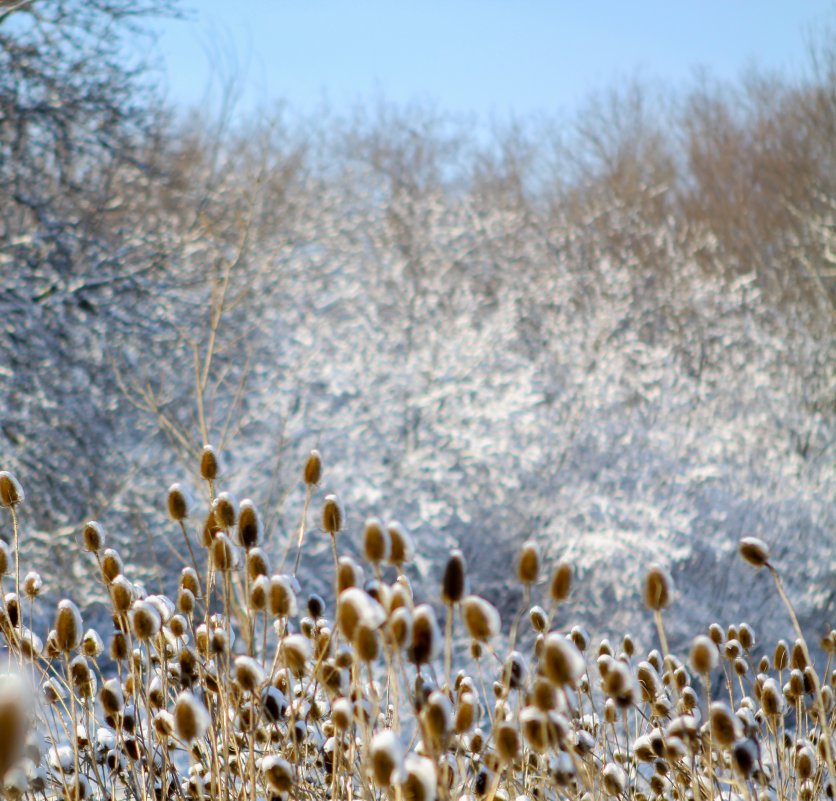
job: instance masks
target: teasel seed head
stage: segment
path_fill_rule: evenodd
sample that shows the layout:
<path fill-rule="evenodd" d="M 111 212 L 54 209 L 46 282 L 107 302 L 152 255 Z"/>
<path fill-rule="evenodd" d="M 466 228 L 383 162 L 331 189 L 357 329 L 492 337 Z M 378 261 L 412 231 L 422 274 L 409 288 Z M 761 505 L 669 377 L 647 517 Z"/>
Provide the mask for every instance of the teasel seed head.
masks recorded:
<path fill-rule="evenodd" d="M 529 617 L 533 630 L 538 633 L 544 633 L 548 626 L 548 616 L 544 609 L 540 606 L 536 605 L 529 609 Z"/>
<path fill-rule="evenodd" d="M 412 624 L 412 641 L 408 654 L 410 661 L 418 665 L 432 662 L 438 655 L 441 645 L 441 636 L 436 617 L 432 607 L 427 604 L 422 604 L 415 607 Z"/>
<path fill-rule="evenodd" d="M 561 687 L 567 685 L 574 686 L 584 673 L 586 668 L 584 658 L 573 642 L 554 632 L 547 636 L 544 642 L 541 666 L 545 674 L 552 682 Z"/>
<path fill-rule="evenodd" d="M 13 673 L 0 676 L 0 776 L 5 776 L 9 770 L 22 756 L 31 721 L 30 696 L 26 685 L 22 679 Z"/>
<path fill-rule="evenodd" d="M 486 642 L 499 634 L 501 623 L 500 615 L 496 608 L 486 600 L 478 596 L 470 595 L 462 599 L 462 615 L 465 626 L 471 638 L 480 642 Z"/>
<path fill-rule="evenodd" d="M 311 646 L 310 641 L 300 634 L 293 634 L 284 637 L 281 641 L 279 647 L 279 651 L 281 662 L 292 674 L 298 677 L 305 675 L 307 663 L 311 655 Z"/>
<path fill-rule="evenodd" d="M 248 550 L 258 546 L 263 536 L 263 524 L 259 513 L 254 503 L 249 499 L 244 499 L 240 505 L 238 519 L 238 544 Z"/>
<path fill-rule="evenodd" d="M 243 691 L 253 693 L 259 691 L 264 681 L 264 672 L 258 661 L 251 657 L 247 656 L 238 656 L 234 662 L 234 674 L 235 680 Z"/>
<path fill-rule="evenodd" d="M 270 610 L 273 615 L 279 617 L 294 617 L 297 613 L 297 599 L 290 578 L 284 575 L 274 575 L 270 580 Z"/>
<path fill-rule="evenodd" d="M 180 740 L 186 743 L 192 743 L 205 735 L 211 721 L 209 714 L 202 702 L 189 691 L 183 691 L 178 696 L 176 700 L 173 713 L 174 717 L 175 730 Z"/>
<path fill-rule="evenodd" d="M 655 611 L 659 611 L 670 605 L 673 588 L 673 581 L 668 572 L 661 566 L 657 564 L 652 564 L 645 577 L 643 597 L 646 606 Z"/>
<path fill-rule="evenodd" d="M 271 580 L 265 575 L 260 575 L 250 583 L 249 602 L 252 609 L 259 612 L 266 610 L 269 601 L 271 597 Z"/>
<path fill-rule="evenodd" d="M 441 599 L 446 604 L 450 605 L 460 602 L 466 591 L 466 564 L 463 553 L 458 548 L 451 551 L 445 567 L 442 579 Z"/>
<path fill-rule="evenodd" d="M 395 520 L 386 525 L 390 540 L 389 563 L 399 568 L 408 563 L 412 560 L 414 553 L 414 544 L 411 536 L 404 526 Z"/>
<path fill-rule="evenodd" d="M 344 523 L 344 514 L 342 506 L 337 496 L 333 494 L 330 494 L 325 497 L 322 510 L 322 529 L 327 533 L 334 536 L 341 531 Z"/>
<path fill-rule="evenodd" d="M 390 786 L 399 776 L 403 762 L 403 748 L 396 734 L 390 729 L 386 729 L 375 734 L 370 744 L 370 758 L 373 778 L 378 787 L 385 788 Z"/>
<path fill-rule="evenodd" d="M 113 549 L 106 549 L 102 555 L 101 566 L 103 577 L 106 583 L 110 583 L 119 575 L 123 574 L 123 563 L 121 558 L 117 551 Z"/>
<path fill-rule="evenodd" d="M 88 521 L 85 526 L 82 533 L 82 541 L 85 550 L 94 553 L 98 553 L 104 548 L 106 540 L 106 533 L 104 527 L 99 523 L 95 521 Z"/>
<path fill-rule="evenodd" d="M 768 564 L 769 556 L 769 548 L 763 540 L 753 537 L 744 537 L 739 544 L 739 553 L 743 559 L 756 568 L 760 568 Z"/>
<path fill-rule="evenodd" d="M 60 651 L 66 654 L 76 649 L 80 645 L 83 629 L 82 618 L 77 606 L 71 600 L 65 599 L 58 603 L 55 623 L 56 643 Z"/>
<path fill-rule="evenodd" d="M 102 708 L 106 715 L 116 716 L 122 712 L 124 705 L 124 695 L 121 685 L 118 680 L 114 678 L 104 682 L 99 692 L 99 698 Z"/>
<path fill-rule="evenodd" d="M 369 664 L 373 663 L 377 659 L 379 651 L 379 638 L 376 629 L 362 622 L 355 631 L 353 642 L 357 652 L 358 659 Z"/>
<path fill-rule="evenodd" d="M 338 558 L 337 569 L 337 592 L 340 593 L 349 588 L 359 588 L 363 585 L 364 577 L 362 568 L 349 556 L 343 556 Z"/>
<path fill-rule="evenodd" d="M 259 547 L 255 547 L 248 550 L 246 560 L 248 577 L 252 581 L 261 576 L 270 576 L 271 572 L 269 559 L 265 551 Z"/>
<path fill-rule="evenodd" d="M 43 582 L 40 574 L 34 571 L 29 571 L 23 579 L 23 591 L 25 596 L 31 601 L 35 599 L 41 592 L 43 588 Z"/>
<path fill-rule="evenodd" d="M 154 637 L 159 633 L 161 625 L 161 618 L 159 613 L 154 606 L 146 601 L 139 601 L 134 603 L 131 612 L 131 619 L 133 632 L 137 639 L 143 641 L 148 640 Z"/>
<path fill-rule="evenodd" d="M 89 628 L 85 633 L 82 639 L 82 651 L 84 655 L 93 659 L 97 659 L 104 651 L 104 644 L 101 637 L 95 629 Z"/>
<path fill-rule="evenodd" d="M 757 765 L 759 758 L 758 749 L 756 743 L 752 740 L 747 738 L 739 740 L 733 745 L 732 752 L 732 764 L 736 772 L 743 778 L 748 779 Z"/>
<path fill-rule="evenodd" d="M 789 647 L 785 640 L 779 640 L 776 645 L 773 657 L 773 667 L 777 670 L 785 670 L 789 665 Z"/>
<path fill-rule="evenodd" d="M 702 676 L 706 676 L 719 665 L 719 654 L 716 646 L 710 638 L 704 635 L 700 635 L 693 639 L 690 654 L 690 662 L 691 666 L 696 673 Z"/>
<path fill-rule="evenodd" d="M 517 576 L 520 582 L 524 584 L 530 585 L 536 582 L 539 576 L 540 568 L 540 561 L 538 549 L 533 541 L 528 541 L 523 544 L 517 562 Z"/>
<path fill-rule="evenodd" d="M 177 602 L 177 607 L 180 612 L 188 617 L 191 617 L 194 611 L 195 605 L 195 597 L 191 590 L 184 587 L 181 587 L 178 593 Z"/>
<path fill-rule="evenodd" d="M 771 718 L 782 715 L 785 709 L 786 705 L 782 690 L 777 681 L 773 678 L 767 678 L 763 683 L 760 692 L 760 703 L 764 714 Z"/>
<path fill-rule="evenodd" d="M 391 545 L 390 537 L 384 528 L 382 521 L 377 518 L 373 517 L 366 520 L 364 527 L 363 538 L 363 550 L 365 559 L 372 564 L 378 564 L 388 559 Z"/>
<path fill-rule="evenodd" d="M 210 548 L 216 536 L 224 530 L 219 524 L 215 517 L 214 511 L 210 509 L 200 533 L 200 541 L 202 546 L 206 548 Z"/>
<path fill-rule="evenodd" d="M 721 702 L 715 702 L 710 705 L 709 712 L 709 721 L 713 740 L 722 748 L 727 748 L 731 746 L 739 739 L 741 732 L 740 722 L 727 705 Z"/>
<path fill-rule="evenodd" d="M 169 487 L 167 498 L 167 505 L 168 513 L 172 520 L 177 522 L 181 522 L 187 519 L 193 504 L 191 497 L 181 484 L 175 483 Z"/>
<path fill-rule="evenodd" d="M 320 452 L 314 448 L 310 453 L 306 461 L 303 473 L 304 482 L 309 488 L 319 484 L 322 476 L 322 461 Z"/>
<path fill-rule="evenodd" d="M 9 508 L 14 507 L 23 502 L 25 495 L 21 485 L 13 473 L 6 471 L 0 471 L 0 506 Z"/>
<path fill-rule="evenodd" d="M 550 597 L 553 602 L 558 603 L 564 602 L 569 596 L 571 591 L 572 575 L 572 569 L 570 564 L 564 560 L 558 563 L 553 572 L 550 587 Z"/>
<path fill-rule="evenodd" d="M 214 449 L 211 445 L 206 445 L 203 449 L 200 461 L 200 473 L 203 479 L 207 481 L 213 481 L 217 479 L 220 471 L 218 458 Z"/>
<path fill-rule="evenodd" d="M 110 658 L 116 662 L 120 662 L 126 659 L 128 655 L 128 643 L 124 633 L 116 631 L 113 635 L 110 642 L 109 651 Z"/>
<path fill-rule="evenodd" d="M 212 508 L 216 523 L 221 528 L 225 530 L 231 529 L 237 521 L 239 512 L 238 503 L 234 496 L 228 492 L 220 492 L 213 502 Z"/>
<path fill-rule="evenodd" d="M 273 754 L 263 758 L 261 764 L 261 769 L 269 787 L 277 793 L 284 795 L 290 792 L 294 785 L 294 771 L 290 763 L 279 755 Z"/>
<path fill-rule="evenodd" d="M 604 768 L 602 774 L 603 784 L 605 792 L 610 796 L 622 796 L 625 790 L 627 783 L 627 777 L 624 771 L 619 765 L 614 762 L 610 762 Z"/>
<path fill-rule="evenodd" d="M 431 760 L 411 752 L 405 759 L 405 777 L 401 786 L 401 790 L 404 801 L 434 801 L 437 793 L 437 777 L 435 763 Z"/>
<path fill-rule="evenodd" d="M 219 533 L 216 537 L 212 544 L 211 552 L 213 567 L 220 572 L 232 572 L 237 566 L 238 562 L 238 558 L 236 550 L 230 539 L 224 533 Z"/>

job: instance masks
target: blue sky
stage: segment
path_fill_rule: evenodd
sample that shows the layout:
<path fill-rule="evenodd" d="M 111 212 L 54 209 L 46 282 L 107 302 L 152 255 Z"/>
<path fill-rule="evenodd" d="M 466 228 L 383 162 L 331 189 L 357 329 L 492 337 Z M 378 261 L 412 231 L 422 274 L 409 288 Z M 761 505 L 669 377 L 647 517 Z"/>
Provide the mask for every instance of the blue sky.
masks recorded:
<path fill-rule="evenodd" d="M 835 0 L 652 0 L 561 1 L 533 0 L 426 0 L 422 2 L 363 0 L 186 0 L 187 20 L 163 22 L 159 41 L 169 98 L 182 106 L 217 102 L 222 78 L 236 74 L 239 111 L 266 110 L 282 99 L 299 111 L 313 111 L 325 101 L 338 112 L 379 97 L 396 103 L 431 102 L 448 111 L 478 115 L 482 120 L 570 112 L 591 92 L 636 76 L 675 87 L 686 83 L 701 66 L 717 78 L 730 80 L 752 65 L 798 74 L 805 66 L 805 48 L 811 34 L 836 20 Z"/>

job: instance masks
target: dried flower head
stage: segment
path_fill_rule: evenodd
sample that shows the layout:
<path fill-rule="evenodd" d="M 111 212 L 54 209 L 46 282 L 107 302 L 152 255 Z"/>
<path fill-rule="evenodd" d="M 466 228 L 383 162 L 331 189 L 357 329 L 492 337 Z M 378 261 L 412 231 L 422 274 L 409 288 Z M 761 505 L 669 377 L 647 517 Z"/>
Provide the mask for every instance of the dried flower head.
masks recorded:
<path fill-rule="evenodd" d="M 464 598 L 462 602 L 462 617 L 469 634 L 472 639 L 482 642 L 486 642 L 496 636 L 500 632 L 501 622 L 498 610 L 486 600 L 478 596 L 471 595 Z"/>
<path fill-rule="evenodd" d="M 310 453 L 306 461 L 303 474 L 304 482 L 309 488 L 319 484 L 322 474 L 322 461 L 320 452 L 314 448 Z"/>
<path fill-rule="evenodd" d="M 207 481 L 214 481 L 218 476 L 220 471 L 218 458 L 214 449 L 211 445 L 206 445 L 203 449 L 200 461 L 200 472 L 203 479 Z"/>
<path fill-rule="evenodd" d="M 760 568 L 768 564 L 769 554 L 769 548 L 763 540 L 753 537 L 744 537 L 739 544 L 739 553 L 743 559 L 756 568 Z"/>
<path fill-rule="evenodd" d="M 390 537 L 384 528 L 383 524 L 380 519 L 372 517 L 365 521 L 363 536 L 363 547 L 364 555 L 367 561 L 373 564 L 377 564 L 388 559 L 391 545 Z"/>
<path fill-rule="evenodd" d="M 191 743 L 205 735 L 211 721 L 208 712 L 203 704 L 190 691 L 182 691 L 176 700 L 173 713 L 174 717 L 175 729 L 179 738 L 186 743 Z"/>
<path fill-rule="evenodd" d="M 82 618 L 77 606 L 71 600 L 65 599 L 58 603 L 55 624 L 56 644 L 61 653 L 68 653 L 76 649 L 80 645 L 83 629 Z"/>
<path fill-rule="evenodd" d="M 517 576 L 520 582 L 524 584 L 532 584 L 536 582 L 539 576 L 540 566 L 540 561 L 538 549 L 533 541 L 528 541 L 523 544 L 517 562 Z"/>
<path fill-rule="evenodd" d="M 263 536 L 263 526 L 260 515 L 254 503 L 249 499 L 245 499 L 240 503 L 238 522 L 238 544 L 248 550 L 254 548 L 259 544 Z"/>
<path fill-rule="evenodd" d="M 322 527 L 325 532 L 333 536 L 340 532 L 343 526 L 344 518 L 343 508 L 337 496 L 333 494 L 328 494 L 324 500 L 322 512 Z"/>
<path fill-rule="evenodd" d="M 16 506 L 23 502 L 25 495 L 21 485 L 13 473 L 6 471 L 0 471 L 0 505 L 8 508 Z"/>
<path fill-rule="evenodd" d="M 707 675 L 719 665 L 719 653 L 715 644 L 710 638 L 704 635 L 700 635 L 693 639 L 690 654 L 690 662 L 691 666 L 696 673 L 703 676 Z"/>
<path fill-rule="evenodd" d="M 376 733 L 370 744 L 370 754 L 372 773 L 375 783 L 380 787 L 384 788 L 390 786 L 399 776 L 403 763 L 403 749 L 398 738 L 390 728 Z"/>
<path fill-rule="evenodd" d="M 390 546 L 389 563 L 399 568 L 408 563 L 412 560 L 414 553 L 414 543 L 409 533 L 403 525 L 398 522 L 394 521 L 388 524 L 387 529 L 390 539 Z"/>
<path fill-rule="evenodd" d="M 645 577 L 643 596 L 645 605 L 652 610 L 659 611 L 665 608 L 670 604 L 673 587 L 673 581 L 669 573 L 661 566 L 657 564 L 652 564 Z"/>
<path fill-rule="evenodd" d="M 466 586 L 466 565 L 463 553 L 458 548 L 451 551 L 445 567 L 442 579 L 441 599 L 446 604 L 454 604 L 459 602 L 464 595 Z"/>
<path fill-rule="evenodd" d="M 572 573 L 571 565 L 567 562 L 561 561 L 556 566 L 553 572 L 550 587 L 550 596 L 552 601 L 556 603 L 560 603 L 566 600 L 569 596 L 571 591 Z"/>
<path fill-rule="evenodd" d="M 169 488 L 167 496 L 167 505 L 168 513 L 173 521 L 181 522 L 188 518 L 191 509 L 193 505 L 192 499 L 186 490 L 178 483 L 174 483 Z"/>
<path fill-rule="evenodd" d="M 551 633 L 545 638 L 541 662 L 541 666 L 546 676 L 558 686 L 568 685 L 573 686 L 583 675 L 586 668 L 584 658 L 573 642 L 557 633 Z"/>
<path fill-rule="evenodd" d="M 104 527 L 99 523 L 95 521 L 88 521 L 85 526 L 82 533 L 82 540 L 85 550 L 94 553 L 99 553 L 105 545 L 106 539 L 106 533 Z"/>

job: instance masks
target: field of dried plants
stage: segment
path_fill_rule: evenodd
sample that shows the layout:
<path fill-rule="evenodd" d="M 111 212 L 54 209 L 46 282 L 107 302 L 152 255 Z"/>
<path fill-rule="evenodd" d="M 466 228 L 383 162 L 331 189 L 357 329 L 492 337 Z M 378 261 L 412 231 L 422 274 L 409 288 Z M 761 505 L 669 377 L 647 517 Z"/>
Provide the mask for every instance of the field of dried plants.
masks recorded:
<path fill-rule="evenodd" d="M 59 599 L 45 638 L 31 628 L 44 580 L 22 563 L 18 512 L 27 499 L 15 475 L 0 471 L 0 500 L 13 531 L 0 548 L 0 575 L 7 588 L 0 617 L 7 671 L 0 678 L 0 766 L 4 797 L 86 799 L 225 799 L 283 801 L 392 798 L 398 801 L 553 799 L 810 801 L 834 796 L 835 629 L 820 641 L 827 665 L 817 668 L 766 543 L 754 537 L 740 540 L 737 571 L 761 570 L 784 604 L 797 638 L 775 642 L 742 621 L 717 621 L 694 636 L 687 653 L 670 653 L 664 625 L 676 591 L 669 573 L 656 563 L 643 566 L 642 598 L 659 638 L 647 652 L 629 635 L 595 641 L 563 611 L 573 589 L 572 563 L 544 564 L 534 542 L 524 543 L 507 578 L 522 587 L 523 606 L 505 619 L 470 580 L 461 550 L 451 550 L 431 602 L 416 603 L 409 576 L 416 546 L 403 524 L 370 518 L 359 531 L 347 531 L 339 498 L 316 493 L 324 472 L 321 455 L 312 450 L 300 475 L 305 504 L 298 526 L 280 552 L 271 552 L 257 506 L 225 491 L 216 452 L 207 445 L 199 460 L 207 504 L 196 504 L 178 482 L 170 487 L 166 503 L 171 533 L 190 556 L 172 596 L 147 592 L 108 543 L 105 526 L 93 520 L 84 525 L 76 543 L 110 597 L 111 624 L 88 628 L 74 599 Z M 318 565 L 331 586 L 325 596 L 305 592 L 296 575 L 303 549 L 311 539 L 329 540 L 334 562 Z M 346 538 L 356 538 L 362 562 L 342 554 Z"/>

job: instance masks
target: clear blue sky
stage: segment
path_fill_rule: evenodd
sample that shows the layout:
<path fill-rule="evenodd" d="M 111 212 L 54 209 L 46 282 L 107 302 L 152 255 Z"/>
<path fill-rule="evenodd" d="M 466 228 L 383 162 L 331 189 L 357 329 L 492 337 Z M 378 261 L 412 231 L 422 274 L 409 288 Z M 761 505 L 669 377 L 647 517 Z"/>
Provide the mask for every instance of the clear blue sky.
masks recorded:
<path fill-rule="evenodd" d="M 482 119 L 571 111 L 591 92 L 636 75 L 675 86 L 688 82 L 698 67 L 705 67 L 717 78 L 733 78 L 751 64 L 797 74 L 805 67 L 805 43 L 810 33 L 836 21 L 836 0 L 551 0 L 263 0 L 186 0 L 187 20 L 162 23 L 160 43 L 169 98 L 182 105 L 194 105 L 217 101 L 219 76 L 239 75 L 239 110 L 252 111 L 285 99 L 294 108 L 309 112 L 326 99 L 337 112 L 379 96 L 393 102 L 431 101 L 447 111 L 478 114 Z"/>

